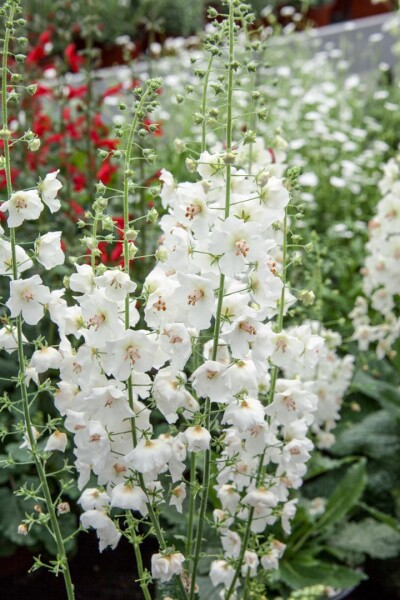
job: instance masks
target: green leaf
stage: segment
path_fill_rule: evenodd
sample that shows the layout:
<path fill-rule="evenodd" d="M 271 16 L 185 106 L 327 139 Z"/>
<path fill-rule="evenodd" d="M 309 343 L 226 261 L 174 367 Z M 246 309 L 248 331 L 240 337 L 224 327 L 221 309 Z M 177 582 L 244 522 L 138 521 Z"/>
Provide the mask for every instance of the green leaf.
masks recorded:
<path fill-rule="evenodd" d="M 368 505 L 363 502 L 359 502 L 359 506 L 374 517 L 376 520 L 386 524 L 388 526 L 400 533 L 400 522 L 392 516 L 385 513 L 375 508 Z"/>
<path fill-rule="evenodd" d="M 370 414 L 361 421 L 344 430 L 337 434 L 336 438 L 336 442 L 332 449 L 335 454 L 343 455 L 354 454 L 363 454 L 375 460 L 382 458 L 388 459 L 393 456 L 397 457 L 400 452 L 400 428 L 396 420 L 387 411 L 381 410 Z"/>
<path fill-rule="evenodd" d="M 320 475 L 338 468 L 347 463 L 355 462 L 354 461 L 359 459 L 359 457 L 355 457 L 349 456 L 343 458 L 337 459 L 322 455 L 322 453 L 314 452 L 311 458 L 308 463 L 308 467 L 306 477 L 305 475 L 305 480 L 308 480 Z"/>
<path fill-rule="evenodd" d="M 343 566 L 322 561 L 305 554 L 300 554 L 291 561 L 282 560 L 279 567 L 279 577 L 285 584 L 294 589 L 301 589 L 312 585 L 321 584 L 334 587 L 341 590 L 350 588 L 356 585 L 367 577 L 362 573 Z"/>
<path fill-rule="evenodd" d="M 363 459 L 353 465 L 348 469 L 346 474 L 338 484 L 327 502 L 324 514 L 317 520 L 313 527 L 314 530 L 319 530 L 332 525 L 343 518 L 359 500 L 364 490 L 367 481 L 366 470 L 366 461 Z"/>
<path fill-rule="evenodd" d="M 373 558 L 386 559 L 398 556 L 400 549 L 400 533 L 395 531 L 389 526 L 383 523 L 378 522 L 374 519 L 370 518 L 366 518 L 359 522 L 354 522 L 348 523 L 338 531 L 335 534 L 329 541 L 332 546 L 350 552 L 355 552 L 365 554 Z"/>
<path fill-rule="evenodd" d="M 374 378 L 366 372 L 360 370 L 356 372 L 352 384 L 351 391 L 360 391 L 366 395 L 378 401 L 381 406 L 397 416 L 400 416 L 400 388 L 386 381 Z"/>

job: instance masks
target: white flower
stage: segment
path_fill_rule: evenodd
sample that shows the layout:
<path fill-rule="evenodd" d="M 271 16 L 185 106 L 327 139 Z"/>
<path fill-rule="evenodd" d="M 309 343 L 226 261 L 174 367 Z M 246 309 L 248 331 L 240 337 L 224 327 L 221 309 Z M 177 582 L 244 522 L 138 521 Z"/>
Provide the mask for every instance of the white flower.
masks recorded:
<path fill-rule="evenodd" d="M 185 324 L 200 329 L 207 329 L 210 325 L 214 310 L 215 303 L 213 282 L 209 279 L 195 275 L 188 275 L 181 273 L 178 276 L 181 285 L 173 295 L 177 297 L 177 301 L 186 315 Z"/>
<path fill-rule="evenodd" d="M 66 448 L 68 441 L 66 434 L 57 430 L 51 434 L 47 441 L 46 445 L 44 449 L 46 451 L 56 451 L 64 452 Z"/>
<path fill-rule="evenodd" d="M 259 400 L 248 397 L 236 403 L 232 402 L 225 411 L 222 423 L 226 423 L 231 424 L 241 432 L 245 431 L 264 422 L 264 408 Z"/>
<path fill-rule="evenodd" d="M 135 448 L 125 457 L 128 464 L 141 473 L 161 472 L 166 465 L 172 454 L 172 450 L 168 443 L 167 443 L 159 439 L 146 440 L 144 439 L 139 441 Z"/>
<path fill-rule="evenodd" d="M 246 577 L 249 575 L 251 578 L 257 576 L 257 568 L 259 564 L 259 560 L 257 555 L 255 552 L 246 550 L 244 555 L 244 559 L 242 564 L 241 571 L 242 577 Z"/>
<path fill-rule="evenodd" d="M 282 557 L 286 547 L 286 545 L 279 541 L 275 539 L 271 543 L 271 547 L 269 552 L 261 557 L 260 561 L 262 566 L 266 570 L 270 570 L 277 569 L 279 565 L 279 559 Z"/>
<path fill-rule="evenodd" d="M 13 264 L 11 243 L 3 239 L 0 239 L 0 275 L 6 275 L 13 278 Z M 33 266 L 33 262 L 25 251 L 21 246 L 17 245 L 15 246 L 17 269 L 17 277 L 19 277 L 21 273 L 29 269 Z"/>
<path fill-rule="evenodd" d="M 128 509 L 140 512 L 143 516 L 147 516 L 147 503 L 148 501 L 146 495 L 140 487 L 131 485 L 127 483 L 120 483 L 113 488 L 111 494 L 111 507 L 116 507 L 124 509 Z"/>
<path fill-rule="evenodd" d="M 35 368 L 38 373 L 43 373 L 50 369 L 56 369 L 60 366 L 62 359 L 61 355 L 59 351 L 52 347 L 47 346 L 43 346 L 43 347 L 35 351 L 31 357 L 30 366 Z"/>
<path fill-rule="evenodd" d="M 218 489 L 217 495 L 221 503 L 224 510 L 227 510 L 234 514 L 240 500 L 240 496 L 235 487 L 228 484 L 224 484 Z"/>
<path fill-rule="evenodd" d="M 31 445 L 30 438 L 27 431 L 24 434 L 24 440 L 20 446 L 21 449 L 26 448 L 27 448 L 31 449 Z M 40 437 L 40 434 L 38 430 L 33 426 L 31 426 L 31 431 L 33 439 L 36 440 Z"/>
<path fill-rule="evenodd" d="M 99 548 L 101 553 L 108 545 L 113 549 L 117 546 L 122 534 L 118 532 L 113 522 L 103 511 L 95 509 L 91 510 L 88 510 L 81 515 L 80 520 L 83 528 L 86 529 L 90 527 L 96 529 L 97 536 L 99 540 Z"/>
<path fill-rule="evenodd" d="M 87 488 L 81 495 L 78 501 L 81 505 L 84 511 L 96 509 L 102 509 L 106 507 L 110 504 L 110 498 L 106 492 L 102 492 L 95 488 Z"/>
<path fill-rule="evenodd" d="M 177 486 L 171 490 L 170 506 L 175 506 L 178 512 L 182 514 L 182 504 L 186 496 L 186 492 L 185 485 L 186 484 L 182 483 Z"/>
<path fill-rule="evenodd" d="M 47 205 L 51 213 L 57 212 L 60 208 L 61 204 L 59 199 L 56 198 L 58 190 L 62 187 L 62 183 L 56 178 L 60 170 L 58 170 L 51 173 L 47 174 L 44 180 L 40 183 L 38 187 L 42 197 L 43 202 Z"/>
<path fill-rule="evenodd" d="M 38 260 L 46 269 L 50 269 L 58 265 L 64 264 L 65 256 L 61 248 L 61 231 L 57 232 L 50 232 L 38 238 L 35 243 L 35 248 Z"/>
<path fill-rule="evenodd" d="M 193 388 L 200 397 L 209 397 L 211 401 L 220 402 L 227 402 L 232 398 L 229 387 L 229 382 L 224 378 L 224 374 L 226 371 L 226 366 L 217 361 L 207 360 L 197 369 L 193 372 L 191 379 Z"/>
<path fill-rule="evenodd" d="M 100 287 L 104 289 L 105 297 L 109 300 L 116 302 L 125 300 L 127 294 L 134 292 L 137 287 L 135 283 L 131 281 L 128 274 L 118 269 L 106 271 L 103 275 L 94 278 L 95 283 Z"/>
<path fill-rule="evenodd" d="M 227 529 L 221 537 L 221 542 L 224 552 L 227 557 L 236 558 L 239 556 L 241 547 L 241 539 L 238 533 L 234 531 Z"/>
<path fill-rule="evenodd" d="M 117 379 L 123 381 L 127 379 L 131 374 L 133 370 L 140 372 L 144 372 L 149 371 L 152 367 L 160 366 L 156 361 L 156 352 L 157 346 L 143 330 L 127 330 L 122 337 L 108 344 L 108 362 L 107 373 L 111 374 Z"/>
<path fill-rule="evenodd" d="M 28 324 L 33 325 L 37 324 L 44 314 L 44 305 L 49 301 L 51 297 L 49 288 L 43 285 L 42 280 L 38 274 L 24 280 L 21 279 L 10 282 L 10 297 L 5 305 L 10 309 L 12 318 L 18 316 L 21 312 L 24 319 Z"/>
<path fill-rule="evenodd" d="M 197 452 L 210 449 L 211 433 L 205 428 L 198 425 L 196 426 L 187 428 L 184 433 L 184 437 L 188 445 L 188 450 L 191 452 Z"/>
<path fill-rule="evenodd" d="M 210 247 L 210 251 L 217 255 L 223 254 L 218 263 L 222 273 L 228 276 L 233 277 L 241 272 L 249 262 L 253 262 L 261 258 L 265 247 L 263 240 L 259 234 L 260 228 L 258 224 L 251 222 L 247 223 L 233 216 L 227 218 L 214 232 L 211 239 Z"/>
<path fill-rule="evenodd" d="M 163 582 L 169 581 L 175 575 L 180 575 L 183 570 L 183 563 L 185 560 L 184 556 L 178 552 L 174 552 L 169 554 L 161 554 L 159 553 L 152 555 L 151 562 L 151 572 L 153 577 Z"/>
<path fill-rule="evenodd" d="M 284 504 L 283 509 L 281 515 L 281 520 L 282 528 L 289 536 L 291 532 L 291 527 L 290 522 L 294 517 L 296 513 L 297 508 L 298 498 L 289 501 Z"/>
<path fill-rule="evenodd" d="M 0 207 L 0 211 L 3 212 L 8 211 L 9 214 L 7 222 L 9 227 L 16 227 L 22 224 L 24 220 L 34 220 L 39 217 L 44 207 L 36 190 L 31 190 L 29 191 L 22 191 L 12 194 L 9 200 L 3 203 Z"/>
<path fill-rule="evenodd" d="M 231 584 L 235 575 L 235 571 L 234 567 L 224 560 L 216 560 L 211 563 L 210 576 L 212 582 L 215 587 L 222 584 L 228 589 Z M 239 584 L 239 582 L 236 583 Z"/>
<path fill-rule="evenodd" d="M 75 266 L 77 271 L 77 273 L 72 274 L 70 277 L 70 286 L 71 290 L 78 292 L 89 294 L 92 292 L 95 286 L 94 281 L 94 276 L 93 271 L 90 265 L 85 264 L 81 265 L 76 264 Z"/>
<path fill-rule="evenodd" d="M 8 354 L 10 354 L 18 349 L 17 332 L 17 328 L 10 325 L 8 325 L 0 329 L 0 349 L 4 349 Z M 22 342 L 28 342 L 27 338 L 22 334 Z"/>

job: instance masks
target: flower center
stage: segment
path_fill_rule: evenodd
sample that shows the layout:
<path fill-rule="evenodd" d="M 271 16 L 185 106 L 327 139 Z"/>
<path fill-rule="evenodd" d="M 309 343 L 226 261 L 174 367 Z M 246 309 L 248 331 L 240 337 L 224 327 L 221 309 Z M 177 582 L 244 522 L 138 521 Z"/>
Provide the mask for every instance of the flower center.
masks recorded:
<path fill-rule="evenodd" d="M 235 246 L 236 250 L 235 251 L 235 255 L 239 256 L 241 255 L 245 257 L 246 257 L 250 249 L 249 245 L 247 244 L 246 240 L 242 239 L 239 240 L 235 242 Z"/>
<path fill-rule="evenodd" d="M 245 321 L 240 323 L 239 328 L 244 331 L 250 334 L 251 335 L 255 335 L 256 333 L 256 328 L 248 322 Z"/>
<path fill-rule="evenodd" d="M 28 205 L 25 199 L 21 196 L 16 196 L 14 200 L 14 204 L 16 209 L 19 211 L 21 209 L 26 209 Z"/>
<path fill-rule="evenodd" d="M 267 264 L 272 274 L 275 275 L 277 274 L 277 271 L 276 262 L 272 260 L 269 260 Z"/>
<path fill-rule="evenodd" d="M 126 351 L 125 355 L 124 360 L 128 360 L 132 363 L 130 364 L 135 364 L 136 361 L 142 357 L 138 351 L 138 349 L 133 346 L 129 346 Z"/>
<path fill-rule="evenodd" d="M 90 326 L 93 326 L 95 329 L 96 332 L 99 328 L 104 322 L 106 320 L 104 315 L 102 314 L 97 314 L 90 318 L 88 323 L 90 328 Z"/>
<path fill-rule="evenodd" d="M 188 304 L 194 306 L 195 306 L 198 300 L 201 300 L 204 296 L 204 292 L 200 289 L 196 289 L 191 292 L 188 296 Z"/>
<path fill-rule="evenodd" d="M 22 299 L 28 302 L 34 299 L 33 294 L 29 289 L 25 289 L 22 294 Z"/>
<path fill-rule="evenodd" d="M 158 311 L 166 311 L 167 309 L 167 307 L 165 301 L 161 298 L 163 297 L 159 296 L 157 301 L 153 304 L 154 308 Z"/>
<path fill-rule="evenodd" d="M 283 401 L 288 411 L 295 411 L 296 409 L 296 403 L 294 399 L 290 396 L 286 396 Z"/>
<path fill-rule="evenodd" d="M 118 474 L 122 473 L 126 471 L 126 467 L 117 463 L 116 462 L 113 466 L 114 471 Z"/>
<path fill-rule="evenodd" d="M 277 351 L 280 350 L 283 352 L 281 353 L 285 353 L 287 348 L 287 343 L 285 339 L 283 338 L 279 338 L 276 342 L 275 347 Z"/>
<path fill-rule="evenodd" d="M 186 207 L 185 217 L 190 219 L 188 220 L 193 220 L 194 217 L 202 212 L 201 206 L 193 204 L 191 204 Z"/>
<path fill-rule="evenodd" d="M 210 369 L 209 368 L 206 372 L 207 379 L 211 380 L 216 376 L 217 372 Z"/>

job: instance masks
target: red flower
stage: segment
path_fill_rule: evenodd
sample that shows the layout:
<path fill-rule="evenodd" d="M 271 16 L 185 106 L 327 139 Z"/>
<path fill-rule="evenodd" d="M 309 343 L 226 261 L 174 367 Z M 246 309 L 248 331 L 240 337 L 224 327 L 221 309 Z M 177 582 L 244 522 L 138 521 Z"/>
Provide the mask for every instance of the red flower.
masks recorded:
<path fill-rule="evenodd" d="M 76 45 L 73 43 L 69 43 L 66 47 L 64 51 L 64 55 L 69 65 L 72 72 L 78 72 L 84 61 L 83 57 L 79 56 L 76 51 Z"/>
<path fill-rule="evenodd" d="M 99 169 L 97 173 L 97 177 L 104 185 L 108 185 L 110 182 L 112 175 L 117 171 L 117 167 L 111 164 L 109 160 L 106 159 L 102 164 Z"/>
<path fill-rule="evenodd" d="M 85 97 L 87 93 L 87 89 L 88 89 L 86 85 L 81 85 L 83 86 L 71 87 L 73 86 L 68 86 L 68 99 L 77 98 L 81 98 Z"/>
<path fill-rule="evenodd" d="M 36 46 L 28 53 L 27 58 L 27 64 L 36 64 L 46 56 L 43 46 Z"/>
<path fill-rule="evenodd" d="M 102 97 L 103 99 L 110 96 L 114 95 L 118 93 L 123 89 L 123 84 L 121 83 L 119 83 L 107 89 L 103 92 Z"/>
<path fill-rule="evenodd" d="M 160 123 L 157 123 L 153 122 L 147 118 L 146 117 L 143 121 L 143 123 L 147 131 L 148 130 L 149 131 L 150 126 L 153 125 L 157 127 L 156 131 L 152 133 L 157 137 L 160 137 L 164 135 L 164 132 L 162 128 L 161 127 Z"/>

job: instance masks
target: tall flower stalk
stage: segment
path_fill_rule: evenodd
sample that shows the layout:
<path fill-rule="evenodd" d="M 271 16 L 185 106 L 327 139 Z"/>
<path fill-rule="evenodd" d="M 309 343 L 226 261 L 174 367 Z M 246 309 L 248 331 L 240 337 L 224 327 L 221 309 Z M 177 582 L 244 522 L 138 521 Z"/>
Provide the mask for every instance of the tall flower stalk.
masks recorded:
<path fill-rule="evenodd" d="M 24 351 L 23 318 L 19 313 L 15 319 L 16 326 L 14 332 L 17 344 L 18 360 L 18 386 L 20 390 L 26 440 L 26 446 L 33 459 L 40 482 L 40 487 L 48 514 L 48 522 L 46 526 L 53 537 L 57 547 L 57 560 L 52 569 L 55 573 L 61 572 L 63 576 L 68 600 L 74 600 L 74 587 L 72 583 L 65 547 L 49 485 L 48 475 L 46 471 L 46 455 L 39 450 L 31 415 L 31 405 L 27 385 L 26 359 Z M 16 28 L 21 22 L 17 17 L 21 10 L 18 0 L 10 0 L 4 4 L 2 9 L 5 23 L 5 34 L 2 53 L 2 130 L 1 134 L 4 144 L 4 150 L 6 185 L 8 198 L 11 199 L 13 193 L 11 173 L 10 141 L 11 133 L 8 127 L 8 109 L 9 89 L 13 85 L 9 83 L 8 70 L 8 62 L 10 55 L 10 41 Z M 18 267 L 16 232 L 15 227 L 11 226 L 9 230 L 12 262 L 12 282 L 17 282 L 19 278 Z"/>

